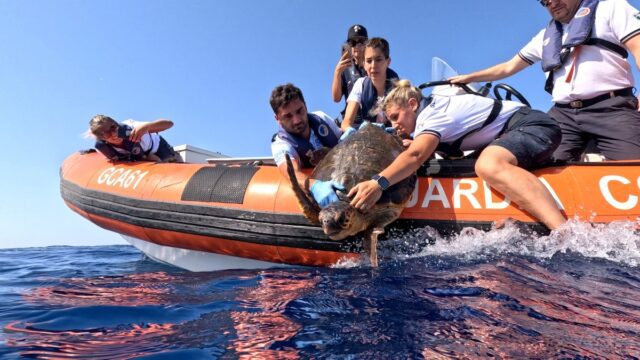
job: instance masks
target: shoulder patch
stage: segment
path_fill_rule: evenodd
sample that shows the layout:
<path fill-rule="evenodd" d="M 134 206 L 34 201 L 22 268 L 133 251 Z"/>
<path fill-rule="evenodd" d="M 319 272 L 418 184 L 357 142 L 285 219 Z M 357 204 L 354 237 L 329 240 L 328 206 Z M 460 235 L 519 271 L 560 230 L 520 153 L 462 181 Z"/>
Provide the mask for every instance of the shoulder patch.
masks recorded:
<path fill-rule="evenodd" d="M 580 18 L 586 16 L 591 12 L 589 8 L 585 7 L 581 7 L 576 13 L 575 18 Z"/>
<path fill-rule="evenodd" d="M 322 124 L 318 126 L 318 132 L 320 136 L 325 137 L 329 134 L 329 130 L 327 125 L 326 124 Z"/>

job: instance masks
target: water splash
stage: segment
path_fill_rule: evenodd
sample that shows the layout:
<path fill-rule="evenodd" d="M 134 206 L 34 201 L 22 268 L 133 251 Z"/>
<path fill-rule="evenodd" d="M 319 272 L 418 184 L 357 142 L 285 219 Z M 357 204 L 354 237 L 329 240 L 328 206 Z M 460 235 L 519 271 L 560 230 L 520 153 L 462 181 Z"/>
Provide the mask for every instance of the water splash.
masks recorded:
<path fill-rule="evenodd" d="M 395 239 L 385 246 L 385 254 L 397 253 L 391 257 L 398 259 L 417 258 L 435 256 L 454 256 L 459 259 L 471 261 L 480 260 L 489 260 L 506 255 L 519 255 L 547 259 L 559 253 L 573 252 L 589 258 L 601 258 L 629 266 L 638 266 L 640 262 L 640 233 L 637 228 L 637 224 L 632 222 L 613 222 L 606 224 L 592 224 L 570 219 L 563 227 L 545 236 L 531 234 L 510 221 L 502 228 L 486 232 L 475 228 L 465 228 L 457 235 L 450 237 L 443 237 L 434 229 L 428 227 L 415 229 L 410 233 Z"/>

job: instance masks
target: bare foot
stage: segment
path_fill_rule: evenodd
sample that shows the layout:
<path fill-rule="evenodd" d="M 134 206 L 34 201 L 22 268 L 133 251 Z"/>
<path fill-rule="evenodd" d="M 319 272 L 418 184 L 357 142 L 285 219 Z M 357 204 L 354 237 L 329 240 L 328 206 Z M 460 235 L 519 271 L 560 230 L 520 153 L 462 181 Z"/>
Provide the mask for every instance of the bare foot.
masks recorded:
<path fill-rule="evenodd" d="M 508 217 L 503 219 L 497 220 L 492 223 L 492 230 L 496 230 L 505 228 L 508 224 L 516 228 L 521 234 L 529 236 L 532 235 L 537 235 L 537 233 L 531 225 L 519 220 L 511 218 L 512 217 Z"/>
<path fill-rule="evenodd" d="M 494 230 L 501 229 L 505 227 L 508 222 L 510 222 L 512 223 L 516 221 L 513 218 L 509 217 L 506 218 L 494 221 L 492 224 L 491 229 Z"/>

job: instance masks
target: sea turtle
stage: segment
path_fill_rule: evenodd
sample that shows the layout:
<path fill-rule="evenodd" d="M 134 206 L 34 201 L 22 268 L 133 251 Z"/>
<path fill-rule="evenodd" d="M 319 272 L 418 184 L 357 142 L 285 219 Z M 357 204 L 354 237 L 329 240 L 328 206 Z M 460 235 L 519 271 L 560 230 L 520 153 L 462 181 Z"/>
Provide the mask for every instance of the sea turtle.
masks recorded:
<path fill-rule="evenodd" d="M 340 240 L 364 231 L 364 248 L 369 255 L 372 266 L 377 266 L 377 236 L 384 232 L 384 227 L 397 219 L 413 192 L 416 182 L 415 174 L 388 188 L 374 207 L 365 211 L 358 210 L 349 204 L 350 199 L 346 195 L 350 189 L 358 183 L 370 179 L 385 168 L 404 150 L 401 139 L 374 125 L 363 126 L 355 133 L 332 149 L 318 164 L 310 177 L 319 180 L 334 180 L 344 185 L 347 190 L 343 192 L 338 191 L 339 200 L 322 209 L 318 205 L 312 196 L 302 189 L 299 185 L 289 159 L 287 157 L 290 178 L 294 192 L 305 215 L 312 223 L 321 225 L 325 234 L 332 240 Z"/>

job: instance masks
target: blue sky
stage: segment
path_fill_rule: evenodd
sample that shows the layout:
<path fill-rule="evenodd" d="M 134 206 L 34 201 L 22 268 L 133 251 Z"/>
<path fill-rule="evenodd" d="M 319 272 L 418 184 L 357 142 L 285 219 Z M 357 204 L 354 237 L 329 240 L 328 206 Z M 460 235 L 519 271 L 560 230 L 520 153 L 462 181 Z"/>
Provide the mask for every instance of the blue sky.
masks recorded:
<path fill-rule="evenodd" d="M 59 194 L 59 166 L 70 153 L 93 145 L 81 136 L 93 114 L 108 114 L 118 120 L 172 118 L 175 126 L 163 134 L 172 145 L 189 144 L 235 156 L 268 156 L 271 136 L 277 129 L 268 101 L 271 90 L 280 83 L 291 82 L 303 89 L 309 110 L 322 110 L 335 117 L 343 105 L 331 102 L 331 79 L 348 27 L 356 22 L 367 27 L 370 36 L 381 36 L 390 41 L 392 66 L 401 76 L 418 83 L 430 80 L 431 57 L 440 56 L 462 74 L 509 59 L 549 20 L 546 11 L 534 0 L 328 1 L 279 0 L 257 1 L 114 0 L 106 1 L 42 1 L 0 0 L 0 123 L 4 126 L 0 139 L 5 146 L 0 179 L 0 247 L 48 246 L 53 244 L 88 245 L 123 243 L 118 235 L 96 227 L 67 208 Z M 543 90 L 543 75 L 538 64 L 505 81 L 525 93 L 534 107 L 547 110 L 551 100 Z M 640 1 L 630 1 L 636 8 Z"/>

